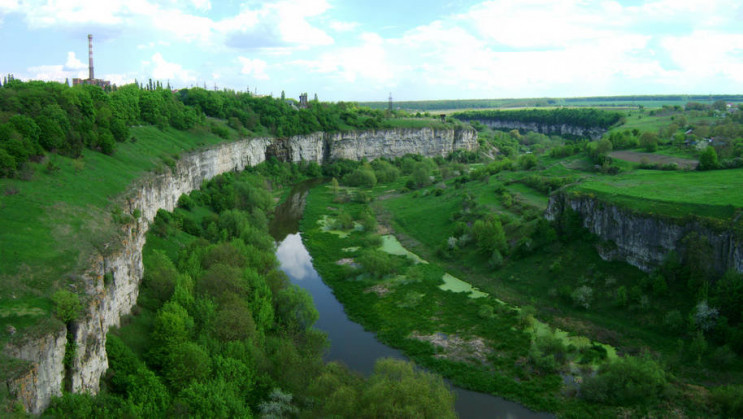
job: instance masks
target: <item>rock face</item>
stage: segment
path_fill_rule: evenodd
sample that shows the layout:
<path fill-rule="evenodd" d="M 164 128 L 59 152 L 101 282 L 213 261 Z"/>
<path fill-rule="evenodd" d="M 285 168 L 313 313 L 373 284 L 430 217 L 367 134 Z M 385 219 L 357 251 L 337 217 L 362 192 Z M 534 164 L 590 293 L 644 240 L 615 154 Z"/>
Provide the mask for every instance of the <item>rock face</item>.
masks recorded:
<path fill-rule="evenodd" d="M 424 128 L 420 129 L 388 129 L 334 133 L 317 133 L 276 140 L 268 146 L 267 157 L 273 156 L 282 161 L 299 162 L 303 160 L 321 163 L 328 160 L 343 159 L 358 160 L 365 159 L 370 160 L 380 157 L 396 158 L 409 154 L 420 154 L 428 157 L 445 156 L 456 150 L 474 150 L 478 147 L 476 131 L 469 129 L 458 130 Z"/>
<path fill-rule="evenodd" d="M 731 268 L 743 273 L 743 241 L 732 230 L 718 231 L 697 220 L 678 220 L 646 214 L 639 214 L 625 208 L 606 203 L 596 198 L 587 196 L 570 196 L 565 193 L 557 193 L 551 197 L 545 215 L 547 219 L 554 220 L 562 216 L 568 208 L 578 213 L 583 221 L 583 226 L 591 232 L 611 244 L 598 246 L 599 253 L 604 260 L 621 260 L 648 272 L 659 266 L 670 251 L 676 251 L 682 260 L 686 251 L 681 240 L 690 233 L 695 232 L 706 239 L 710 245 L 712 268 L 719 274 Z"/>
<path fill-rule="evenodd" d="M 600 139 L 607 130 L 597 127 L 587 128 L 564 124 L 558 125 L 551 125 L 541 124 L 534 122 L 529 123 L 525 122 L 501 120 L 473 120 L 494 129 L 517 129 L 525 131 L 532 131 L 548 135 L 572 136 L 574 137 L 589 138 L 593 140 Z"/>
<path fill-rule="evenodd" d="M 22 343 L 6 348 L 6 353 L 13 357 L 25 360 L 34 360 L 30 367 L 13 380 L 6 383 L 9 393 L 13 395 L 23 404 L 28 412 L 39 413 L 45 409 L 53 396 L 61 396 L 61 387 L 64 371 L 63 363 L 67 338 L 67 330 L 62 325 L 59 329 L 38 339 L 29 339 Z"/>
<path fill-rule="evenodd" d="M 473 130 L 439 130 L 428 128 L 422 129 L 408 129 L 386 130 L 340 133 L 328 135 L 329 157 L 333 159 L 342 159 L 360 160 L 364 158 L 369 160 L 382 156 L 394 158 L 403 156 L 407 154 L 419 154 L 430 157 L 439 156 L 445 156 L 456 150 L 474 150 L 478 146 L 476 134 Z"/>
<path fill-rule="evenodd" d="M 446 154 L 457 149 L 473 150 L 478 147 L 475 130 L 420 130 L 383 130 L 353 133 L 333 134 L 318 133 L 284 139 L 260 138 L 219 145 L 189 154 L 178 161 L 174 169 L 146 177 L 137 182 L 125 195 L 124 211 L 134 215 L 136 209 L 141 214 L 138 219 L 122 227 L 118 239 L 91 257 L 88 271 L 83 276 L 86 287 L 86 314 L 70 326 L 70 335 L 65 329 L 21 345 L 10 345 L 4 349 L 7 355 L 31 362 L 29 369 L 7 382 L 8 390 L 25 406 L 27 411 L 38 414 L 47 407 L 52 396 L 60 395 L 65 372 L 63 362 L 67 340 L 73 338 L 78 350 L 68 373 L 72 392 L 98 392 L 101 377 L 109 367 L 105 350 L 106 334 L 110 327 L 119 325 L 121 316 L 129 314 L 137 299 L 143 272 L 142 252 L 146 233 L 158 210 L 173 211 L 181 195 L 201 187 L 203 182 L 228 171 L 239 171 L 262 162 L 268 157 L 275 156 L 284 161 L 313 161 L 321 163 L 330 159 L 343 158 L 358 160 L 362 158 L 397 157 L 409 153 L 421 154 L 429 157 Z"/>

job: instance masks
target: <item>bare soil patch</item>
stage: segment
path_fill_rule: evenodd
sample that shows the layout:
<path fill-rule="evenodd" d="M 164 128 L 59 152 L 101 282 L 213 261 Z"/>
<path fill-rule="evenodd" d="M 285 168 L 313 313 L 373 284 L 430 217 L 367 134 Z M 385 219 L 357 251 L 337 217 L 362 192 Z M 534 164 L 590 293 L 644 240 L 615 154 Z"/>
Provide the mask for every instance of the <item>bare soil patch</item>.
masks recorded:
<path fill-rule="evenodd" d="M 491 351 L 482 337 L 474 337 L 470 339 L 463 338 L 455 334 L 448 334 L 441 332 L 428 335 L 424 335 L 417 332 L 412 332 L 410 337 L 419 341 L 428 342 L 443 350 L 442 354 L 435 355 L 440 358 L 445 358 L 457 361 L 466 362 L 471 362 L 473 359 L 486 364 L 488 355 Z"/>
<path fill-rule="evenodd" d="M 690 159 L 681 158 L 657 154 L 623 150 L 621 151 L 614 151 L 608 154 L 610 157 L 622 160 L 639 163 L 644 159 L 653 164 L 658 164 L 663 165 L 676 163 L 680 168 L 689 169 L 693 169 L 697 167 L 698 161 Z"/>

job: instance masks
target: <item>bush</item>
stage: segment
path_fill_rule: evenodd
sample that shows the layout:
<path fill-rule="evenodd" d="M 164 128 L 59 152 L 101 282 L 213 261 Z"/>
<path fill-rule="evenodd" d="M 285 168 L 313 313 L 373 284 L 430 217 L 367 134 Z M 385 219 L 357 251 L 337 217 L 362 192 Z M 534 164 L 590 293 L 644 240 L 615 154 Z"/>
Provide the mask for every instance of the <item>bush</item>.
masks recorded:
<path fill-rule="evenodd" d="M 628 405 L 649 403 L 659 398 L 667 386 L 666 375 L 663 369 L 651 359 L 626 356 L 601 366 L 597 375 L 586 379 L 581 387 L 580 392 L 581 397 L 592 402 L 616 405 Z"/>
<path fill-rule="evenodd" d="M 377 183 L 377 179 L 374 171 L 369 168 L 362 167 L 362 168 L 357 169 L 343 178 L 344 183 L 349 186 L 353 186 L 370 188 L 374 187 Z"/>
<path fill-rule="evenodd" d="M 715 410 L 724 417 L 743 417 L 743 385 L 728 385 L 714 388 L 710 393 L 710 400 Z"/>
<path fill-rule="evenodd" d="M 66 290 L 59 290 L 51 297 L 55 305 L 55 316 L 64 323 L 68 323 L 77 319 L 82 309 L 82 305 L 80 302 L 78 295 Z"/>
<path fill-rule="evenodd" d="M 571 294 L 571 298 L 574 305 L 580 307 L 584 309 L 589 309 L 593 299 L 593 288 L 583 285 L 574 290 Z"/>
<path fill-rule="evenodd" d="M 361 255 L 357 260 L 369 274 L 376 278 L 381 278 L 397 272 L 401 266 L 399 259 L 392 255 L 376 250 L 368 250 Z"/>

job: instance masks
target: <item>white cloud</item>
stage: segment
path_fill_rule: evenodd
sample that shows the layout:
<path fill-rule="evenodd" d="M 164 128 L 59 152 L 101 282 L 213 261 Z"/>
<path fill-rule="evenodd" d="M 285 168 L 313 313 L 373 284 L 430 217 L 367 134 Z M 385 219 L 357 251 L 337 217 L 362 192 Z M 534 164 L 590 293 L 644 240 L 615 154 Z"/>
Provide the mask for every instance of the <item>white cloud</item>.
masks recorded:
<path fill-rule="evenodd" d="M 19 8 L 19 4 L 18 0 L 0 0 L 0 13 L 7 13 L 12 12 L 18 9 Z"/>
<path fill-rule="evenodd" d="M 335 41 L 328 34 L 309 23 L 307 19 L 322 14 L 330 7 L 325 0 L 285 0 L 272 3 L 262 4 L 260 8 L 254 9 L 245 9 L 235 16 L 216 23 L 216 29 L 225 39 L 227 44 L 232 47 L 248 49 L 263 48 L 285 48 L 330 45 Z"/>
<path fill-rule="evenodd" d="M 184 84 L 195 81 L 196 79 L 195 75 L 190 71 L 185 69 L 179 64 L 166 61 L 159 52 L 152 55 L 152 64 L 154 67 L 151 72 L 153 80 L 165 80 L 178 81 Z"/>
<path fill-rule="evenodd" d="M 357 22 L 334 21 L 330 21 L 329 26 L 330 28 L 337 32 L 348 32 L 353 30 L 359 27 L 359 23 Z"/>
<path fill-rule="evenodd" d="M 200 41 L 203 43 L 209 43 L 212 37 L 215 24 L 210 18 L 188 14 L 176 9 L 170 9 L 168 10 L 162 10 L 158 12 L 158 16 L 152 20 L 154 27 L 173 35 L 179 39 L 187 42 L 196 41 Z"/>
<path fill-rule="evenodd" d="M 249 75 L 258 80 L 268 80 L 269 78 L 265 71 L 267 67 L 267 63 L 265 61 L 258 59 L 252 59 L 240 56 L 239 55 L 238 60 L 242 67 L 241 68 L 240 73 L 245 75 Z"/>
<path fill-rule="evenodd" d="M 210 10 L 212 6 L 210 0 L 191 0 L 191 4 L 192 4 L 194 8 L 200 11 L 206 11 Z"/>
<path fill-rule="evenodd" d="M 103 76 L 103 79 L 109 81 L 113 84 L 120 86 L 133 83 L 136 78 L 131 74 L 124 74 L 108 73 Z"/>
<path fill-rule="evenodd" d="M 680 69 L 680 77 L 685 83 L 690 84 L 706 78 L 724 77 L 737 83 L 743 83 L 743 34 L 722 34 L 709 31 L 698 31 L 688 36 L 672 37 L 665 38 L 662 43 Z"/>
<path fill-rule="evenodd" d="M 396 65 L 389 59 L 388 52 L 389 47 L 379 35 L 372 33 L 364 33 L 359 38 L 361 42 L 359 46 L 336 49 L 322 54 L 315 60 L 297 60 L 293 64 L 307 68 L 311 71 L 319 73 L 330 74 L 338 77 L 345 82 L 352 83 L 359 81 L 381 84 L 388 84 L 393 81 L 397 73 L 395 69 Z"/>
<path fill-rule="evenodd" d="M 79 60 L 76 56 L 74 52 L 70 51 L 67 55 L 67 60 L 64 65 L 64 69 L 70 71 L 77 71 L 83 69 L 88 69 L 88 65 Z"/>

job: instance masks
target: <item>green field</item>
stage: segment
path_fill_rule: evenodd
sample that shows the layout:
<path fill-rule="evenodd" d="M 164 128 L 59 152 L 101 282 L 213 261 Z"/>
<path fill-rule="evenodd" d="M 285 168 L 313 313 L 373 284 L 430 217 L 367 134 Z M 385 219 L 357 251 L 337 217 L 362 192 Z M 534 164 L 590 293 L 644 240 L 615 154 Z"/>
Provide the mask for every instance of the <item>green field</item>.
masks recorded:
<path fill-rule="evenodd" d="M 743 169 L 735 169 L 701 172 L 694 171 L 690 172 L 645 170 L 637 170 L 633 172 L 616 176 L 593 177 L 570 189 L 573 191 L 597 195 L 606 200 L 643 212 L 661 214 L 672 216 L 685 216 L 693 214 L 710 217 L 726 219 L 732 217 L 736 210 L 743 207 Z"/>

